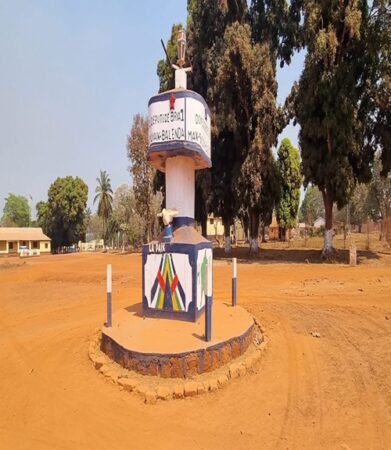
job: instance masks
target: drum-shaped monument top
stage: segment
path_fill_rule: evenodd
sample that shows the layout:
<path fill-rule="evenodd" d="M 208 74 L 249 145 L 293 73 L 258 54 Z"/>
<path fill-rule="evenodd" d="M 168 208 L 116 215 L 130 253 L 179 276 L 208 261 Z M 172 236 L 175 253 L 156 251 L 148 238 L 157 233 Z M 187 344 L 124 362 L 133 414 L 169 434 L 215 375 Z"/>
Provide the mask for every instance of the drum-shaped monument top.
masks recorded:
<path fill-rule="evenodd" d="M 159 170 L 165 172 L 166 159 L 175 156 L 189 156 L 195 161 L 195 169 L 202 169 L 211 167 L 211 125 L 210 110 L 202 96 L 193 91 L 185 89 L 174 89 L 152 97 L 148 105 L 148 160 L 150 164 Z"/>

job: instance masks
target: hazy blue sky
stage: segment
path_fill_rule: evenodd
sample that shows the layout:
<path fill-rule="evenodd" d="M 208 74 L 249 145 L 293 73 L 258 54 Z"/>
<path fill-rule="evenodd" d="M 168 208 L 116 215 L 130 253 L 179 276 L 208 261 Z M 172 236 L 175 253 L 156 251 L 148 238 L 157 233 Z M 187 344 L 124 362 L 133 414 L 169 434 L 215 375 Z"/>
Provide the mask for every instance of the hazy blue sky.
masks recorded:
<path fill-rule="evenodd" d="M 158 91 L 156 63 L 163 55 L 160 39 L 168 40 L 172 23 L 186 21 L 186 0 L 103 1 L 69 0 L 56 1 L 32 0 L 28 1 L 0 0 L 0 217 L 2 213 L 5 198 L 10 192 L 32 197 L 33 211 L 37 202 L 46 199 L 49 186 L 59 176 L 80 176 L 89 185 L 89 205 L 94 210 L 92 203 L 97 178 L 100 169 L 108 171 L 114 189 L 123 183 L 130 183 L 126 153 L 126 139 L 130 129 L 132 117 L 136 112 L 147 113 L 147 100 Z M 299 76 L 303 58 L 299 55 L 291 66 L 278 72 L 279 90 L 279 101 L 283 101 L 295 79 Z M 297 131 L 289 126 L 283 133 L 297 143 Z"/>

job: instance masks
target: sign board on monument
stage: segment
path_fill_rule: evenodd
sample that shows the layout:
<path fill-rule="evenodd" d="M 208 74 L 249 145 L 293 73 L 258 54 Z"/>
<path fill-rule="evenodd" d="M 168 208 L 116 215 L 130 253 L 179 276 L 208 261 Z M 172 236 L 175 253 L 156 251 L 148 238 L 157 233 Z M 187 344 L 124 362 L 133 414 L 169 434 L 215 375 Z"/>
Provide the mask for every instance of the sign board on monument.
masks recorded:
<path fill-rule="evenodd" d="M 210 111 L 203 98 L 193 91 L 185 90 L 181 91 L 172 91 L 152 97 L 149 103 L 148 116 L 148 129 L 149 149 L 148 158 L 152 165 L 163 171 L 166 158 L 179 155 L 191 156 L 194 160 L 197 168 L 211 167 L 211 155 L 210 132 L 211 126 Z"/>

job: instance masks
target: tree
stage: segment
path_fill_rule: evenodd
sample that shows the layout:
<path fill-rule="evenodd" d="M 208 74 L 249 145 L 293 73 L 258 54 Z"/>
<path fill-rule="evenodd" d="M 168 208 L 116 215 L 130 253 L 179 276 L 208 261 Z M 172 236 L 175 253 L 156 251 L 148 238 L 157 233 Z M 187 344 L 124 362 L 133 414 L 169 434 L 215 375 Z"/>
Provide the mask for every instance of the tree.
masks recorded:
<path fill-rule="evenodd" d="M 391 169 L 391 77 L 391 5 L 389 0 L 378 0 L 372 2 L 368 2 L 370 7 L 369 12 L 365 17 L 366 21 L 363 31 L 365 44 L 365 49 L 363 53 L 364 67 L 360 85 L 362 96 L 360 112 L 361 119 L 365 126 L 365 146 L 378 152 L 382 167 L 381 175 L 385 178 Z"/>
<path fill-rule="evenodd" d="M 9 193 L 7 198 L 5 200 L 5 205 L 3 211 L 3 216 L 1 221 L 3 226 L 10 227 L 27 227 L 30 225 L 31 215 L 31 210 L 27 198 L 23 196 Z"/>
<path fill-rule="evenodd" d="M 299 216 L 300 223 L 305 221 L 306 225 L 313 226 L 315 220 L 320 217 L 324 217 L 325 213 L 322 195 L 318 188 L 311 185 L 306 188 L 304 199 L 300 207 Z"/>
<path fill-rule="evenodd" d="M 367 184 L 358 184 L 355 188 L 352 196 L 350 200 L 350 224 L 358 226 L 359 233 L 361 233 L 362 224 L 368 220 L 369 216 L 369 190 Z"/>
<path fill-rule="evenodd" d="M 109 218 L 107 224 L 107 242 L 111 244 L 111 248 L 114 248 L 119 247 L 119 243 L 120 227 L 116 217 L 114 213 L 112 213 Z"/>
<path fill-rule="evenodd" d="M 224 228 L 226 253 L 230 253 L 230 227 L 237 212 L 237 206 L 234 200 L 234 188 L 233 179 L 234 165 L 237 157 L 233 145 L 233 133 L 216 125 L 222 112 L 217 105 L 218 98 L 225 96 L 225 92 L 219 91 L 216 87 L 218 70 L 224 47 L 224 34 L 227 27 L 237 21 L 242 22 L 248 19 L 247 4 L 245 0 L 227 1 L 222 2 L 218 0 L 189 0 L 188 5 L 188 55 L 192 66 L 192 70 L 189 87 L 202 95 L 207 102 L 211 110 L 212 120 L 212 168 L 197 172 L 196 179 L 196 218 L 205 226 L 208 211 L 213 211 L 216 216 L 222 217 Z M 228 90 L 233 90 L 231 85 Z"/>
<path fill-rule="evenodd" d="M 375 147 L 364 145 L 367 131 L 363 111 L 363 93 L 362 80 L 367 81 L 365 60 L 366 46 L 366 31 L 368 22 L 367 3 L 352 0 L 345 2 L 333 2 L 329 0 L 320 4 L 312 2 L 292 2 L 291 7 L 296 10 L 298 22 L 303 17 L 298 45 L 307 47 L 307 54 L 304 69 L 298 84 L 293 90 L 295 116 L 301 127 L 299 137 L 305 186 L 311 183 L 318 186 L 322 194 L 325 208 L 325 235 L 322 255 L 327 259 L 333 253 L 332 240 L 333 204 L 341 208 L 347 203 L 357 182 L 367 182 L 370 178 L 370 167 Z"/>
<path fill-rule="evenodd" d="M 288 9 L 288 3 L 284 0 L 251 0 L 250 15 L 253 33 L 253 37 L 256 42 L 269 44 L 270 55 L 274 68 L 279 58 L 281 67 L 286 63 L 290 63 L 292 54 L 298 38 L 297 13 L 294 8 Z"/>
<path fill-rule="evenodd" d="M 136 201 L 133 189 L 125 184 L 117 188 L 114 195 L 113 206 L 113 213 L 111 217 L 113 230 L 120 236 L 119 240 L 123 248 L 129 244 L 135 247 L 139 246 L 143 243 L 145 236 L 145 223 L 143 219 L 138 213 L 136 207 Z M 152 235 L 155 236 L 160 230 L 159 222 L 157 215 L 161 209 L 162 194 L 159 192 L 151 197 L 151 225 Z"/>
<path fill-rule="evenodd" d="M 96 240 L 100 239 L 103 235 L 103 226 L 101 218 L 95 213 L 90 215 L 86 231 L 88 241 L 89 240 Z"/>
<path fill-rule="evenodd" d="M 85 211 L 84 216 L 85 226 L 86 230 L 88 229 L 93 215 L 91 210 L 88 206 Z"/>
<path fill-rule="evenodd" d="M 85 218 L 85 213 L 88 195 L 88 187 L 84 181 L 78 177 L 67 176 L 63 178 L 57 178 L 48 189 L 47 214 L 48 233 L 52 240 L 52 246 L 54 249 L 62 246 L 68 246 L 78 242 L 80 240 L 85 240 L 86 227 Z M 41 211 L 45 211 L 43 205 Z"/>
<path fill-rule="evenodd" d="M 277 136 L 287 125 L 289 118 L 287 113 L 281 108 L 277 108 L 276 101 L 277 94 L 276 71 L 277 60 L 279 59 L 281 66 L 290 62 L 297 36 L 297 26 L 295 22 L 295 16 L 289 17 L 293 10 L 288 8 L 288 3 L 284 0 L 251 0 L 250 15 L 253 42 L 261 46 L 262 50 L 262 61 L 261 70 L 263 82 L 263 86 L 256 97 L 256 101 L 261 105 L 262 111 L 260 115 L 261 119 L 261 135 L 265 141 L 268 164 L 262 164 L 260 171 L 263 186 L 261 194 L 260 217 L 263 229 L 271 223 L 274 205 L 278 203 L 281 192 L 280 185 L 279 171 L 274 159 L 271 154 L 271 146 L 276 144 Z"/>
<path fill-rule="evenodd" d="M 278 165 L 280 180 L 280 195 L 277 207 L 277 219 L 282 232 L 283 237 L 285 237 L 285 230 L 289 230 L 296 225 L 298 211 L 300 200 L 300 190 L 302 179 L 300 167 L 300 156 L 298 150 L 294 148 L 289 139 L 285 138 L 282 141 L 278 151 Z"/>
<path fill-rule="evenodd" d="M 112 211 L 113 192 L 111 186 L 110 178 L 106 171 L 100 170 L 100 176 L 95 180 L 99 183 L 95 190 L 94 204 L 98 199 L 98 206 L 97 213 L 100 218 L 101 216 L 103 227 L 103 238 L 105 242 L 107 239 L 107 227 L 108 221 Z"/>
<path fill-rule="evenodd" d="M 153 187 L 153 183 L 155 171 L 151 165 L 147 162 L 148 142 L 148 120 L 140 114 L 136 114 L 133 118 L 133 122 L 127 144 L 127 153 L 130 163 L 130 171 L 133 181 L 133 190 L 135 198 L 135 207 L 136 211 L 144 221 L 146 233 L 144 237 L 149 241 L 153 233 L 155 219 L 152 207 L 154 192 Z"/>
<path fill-rule="evenodd" d="M 258 253 L 258 234 L 261 212 L 265 221 L 270 220 L 277 196 L 276 181 L 272 179 L 277 175 L 271 147 L 276 143 L 278 133 L 281 128 L 280 112 L 276 105 L 277 87 L 274 68 L 270 56 L 270 49 L 267 43 L 253 45 L 250 25 L 236 22 L 227 28 L 224 37 L 224 49 L 217 73 L 216 86 L 217 103 L 220 113 L 217 119 L 217 126 L 234 137 L 231 145 L 233 157 L 232 184 L 237 211 L 240 204 L 244 204 L 248 211 L 250 222 L 250 253 Z"/>
<path fill-rule="evenodd" d="M 135 201 L 132 189 L 131 187 L 125 184 L 121 184 L 116 190 L 114 194 L 113 201 L 113 214 L 115 215 L 119 225 L 126 224 L 130 222 L 133 214 L 135 213 Z"/>
<path fill-rule="evenodd" d="M 373 168 L 373 177 L 369 186 L 369 198 L 368 203 L 370 206 L 370 216 L 375 220 L 382 220 L 382 225 L 380 239 L 383 239 L 384 229 L 383 225 L 386 219 L 391 218 L 391 173 L 384 177 L 381 175 L 383 171 L 381 156 L 378 152 L 375 157 L 375 160 Z"/>
<path fill-rule="evenodd" d="M 195 220 L 201 224 L 201 234 L 207 239 L 207 226 L 208 214 L 210 209 L 211 197 L 212 197 L 211 190 L 211 169 L 205 169 L 201 170 L 197 170 L 195 174 Z"/>
<path fill-rule="evenodd" d="M 49 226 L 48 207 L 48 203 L 43 201 L 41 201 L 36 204 L 37 220 L 39 227 L 41 227 L 44 233 L 47 234 L 49 233 Z"/>
<path fill-rule="evenodd" d="M 125 184 L 121 184 L 116 190 L 114 194 L 113 205 L 113 214 L 112 216 L 115 221 L 117 229 L 121 237 L 121 244 L 123 248 L 128 244 L 128 236 L 131 222 L 136 212 L 135 204 L 135 200 L 133 192 L 131 188 Z"/>
<path fill-rule="evenodd" d="M 374 205 L 369 194 L 369 184 L 357 184 L 346 206 L 338 210 L 335 208 L 333 215 L 337 221 L 343 222 L 345 224 L 349 224 L 357 226 L 360 234 L 363 223 L 372 217 L 372 212 Z"/>

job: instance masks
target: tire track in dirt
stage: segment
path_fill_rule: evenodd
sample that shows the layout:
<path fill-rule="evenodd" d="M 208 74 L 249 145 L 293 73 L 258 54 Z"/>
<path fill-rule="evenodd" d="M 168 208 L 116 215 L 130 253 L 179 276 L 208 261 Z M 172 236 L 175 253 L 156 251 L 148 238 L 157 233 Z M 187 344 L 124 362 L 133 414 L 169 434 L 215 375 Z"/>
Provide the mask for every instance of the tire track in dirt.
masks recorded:
<path fill-rule="evenodd" d="M 344 366 L 340 370 L 341 372 L 351 374 L 347 378 L 351 380 L 350 384 L 351 388 L 355 391 L 360 401 L 358 403 L 358 411 L 361 418 L 361 424 L 366 430 L 366 434 L 370 439 L 369 448 L 387 448 L 385 445 L 383 429 L 379 424 L 383 422 L 378 406 L 381 401 L 381 395 L 373 379 L 369 379 L 362 369 L 366 364 L 370 364 L 367 357 L 356 343 L 349 338 L 349 334 L 341 327 L 338 327 L 335 322 L 336 314 L 328 311 L 322 311 L 316 310 L 306 305 L 301 304 L 300 307 L 308 311 L 315 318 L 326 326 L 328 330 L 332 330 L 331 337 L 333 346 L 340 356 L 337 361 Z M 366 321 L 373 326 L 373 320 Z M 358 365 L 355 361 L 357 359 L 361 361 Z M 340 346 L 341 342 L 344 342 L 344 346 Z M 376 401 L 372 400 L 376 397 Z"/>
<path fill-rule="evenodd" d="M 287 443 L 295 449 L 296 443 L 296 429 L 298 402 L 297 395 L 298 385 L 297 364 L 298 366 L 297 357 L 297 352 L 292 333 L 287 324 L 283 324 L 283 329 L 286 345 L 287 343 L 288 363 L 289 371 L 287 375 L 288 377 L 288 394 L 282 422 L 276 447 L 277 449 L 286 448 Z"/>
<path fill-rule="evenodd" d="M 351 338 L 348 332 L 336 327 L 328 317 L 328 326 L 333 328 L 345 342 L 349 348 L 349 352 L 343 352 L 347 360 L 348 359 L 354 370 L 355 377 L 359 379 L 363 387 L 363 390 L 357 390 L 364 401 L 365 406 L 362 410 L 365 423 L 362 425 L 367 426 L 369 421 L 375 438 L 371 443 L 371 446 L 377 445 L 373 448 L 389 448 L 384 432 L 386 428 L 379 406 L 383 401 L 383 396 L 378 386 L 374 368 L 371 363 L 367 353 Z M 361 315 L 361 318 L 365 320 L 369 324 L 374 325 L 383 330 L 383 326 L 377 323 L 374 323 L 373 319 Z M 347 358 L 345 354 L 349 354 L 354 351 L 356 358 L 351 358 Z M 364 372 L 362 369 L 366 364 L 369 369 L 368 373 Z M 354 363 L 354 359 L 359 359 L 361 364 Z M 377 401 L 372 401 L 374 397 Z"/>
<path fill-rule="evenodd" d="M 82 353 L 82 357 L 91 368 L 92 376 L 97 376 L 88 359 L 88 341 L 80 341 L 71 329 L 72 338 L 63 344 L 60 337 L 57 333 L 43 335 L 33 342 L 23 343 L 15 331 L 0 318 L 0 325 L 8 342 L 7 347 L 12 359 L 8 359 L 8 364 L 12 363 L 24 366 L 24 374 L 20 374 L 20 381 L 26 387 L 30 387 L 30 395 L 22 399 L 25 410 L 38 410 L 43 402 L 48 408 L 45 412 L 46 417 L 50 419 L 50 424 L 37 420 L 29 437 L 30 442 L 45 444 L 48 448 L 53 446 L 54 441 L 57 448 L 70 448 L 69 443 L 70 438 L 69 434 L 53 436 L 51 429 L 54 423 L 56 428 L 71 428 L 71 419 L 77 409 L 83 407 L 83 416 L 90 423 L 98 425 L 97 429 L 104 429 L 105 422 L 89 408 L 86 400 L 76 406 L 73 398 L 64 394 L 62 384 L 66 384 L 68 380 L 58 380 L 57 368 L 73 366 L 76 362 L 75 355 Z M 15 419 L 23 424 L 25 419 L 23 413 Z M 43 351 L 42 346 L 45 339 L 51 343 Z M 8 410 L 12 411 L 12 403 L 5 404 Z M 58 414 L 58 405 L 61 405 L 61 418 Z M 14 394 L 10 393 L 9 400 L 14 400 Z M 52 436 L 47 439 L 37 436 Z M 54 345 L 55 340 L 59 340 L 58 345 Z"/>
<path fill-rule="evenodd" d="M 344 311 L 345 312 L 355 316 L 368 323 L 374 326 L 383 332 L 385 336 L 390 336 L 391 334 L 391 330 L 390 326 L 387 326 L 383 324 L 379 323 L 379 319 L 376 320 L 376 319 L 368 316 L 368 311 L 365 311 L 365 314 L 350 307 L 343 306 L 339 306 L 339 309 Z"/>
<path fill-rule="evenodd" d="M 310 443 L 312 436 L 306 436 L 306 448 L 320 448 L 327 440 L 324 427 L 324 417 L 327 411 L 324 400 L 324 393 L 333 386 L 327 383 L 327 376 L 332 374 L 332 361 L 340 376 L 339 381 L 342 386 L 347 386 L 346 391 L 356 392 L 352 397 L 349 414 L 358 415 L 360 426 L 366 430 L 365 434 L 369 448 L 387 448 L 387 441 L 384 431 L 388 427 L 379 405 L 384 402 L 376 380 L 375 370 L 366 352 L 355 340 L 351 330 L 346 331 L 346 316 L 352 312 L 345 308 L 338 308 L 333 312 L 321 310 L 317 307 L 296 303 L 288 305 L 264 305 L 264 314 L 273 315 L 275 321 L 280 325 L 287 351 L 288 371 L 287 375 L 288 383 L 287 398 L 276 448 L 305 448 L 296 430 L 301 427 L 306 418 L 310 417 L 316 426 L 313 435 L 313 447 Z M 353 316 L 360 316 L 367 323 L 368 335 L 386 331 L 383 324 L 379 324 L 372 318 L 368 318 L 356 312 Z M 322 339 L 309 338 L 310 332 L 319 328 L 318 325 L 327 330 L 331 342 L 323 345 Z M 302 335 L 294 330 L 296 323 L 301 321 L 307 332 Z M 276 331 L 268 330 L 271 341 Z M 301 398 L 311 399 L 311 406 L 308 402 L 301 402 Z M 339 315 L 342 309 L 344 316 Z M 327 339 L 326 334 L 321 337 Z M 376 327 L 376 332 L 372 329 Z"/>
<path fill-rule="evenodd" d="M 280 345 L 286 349 L 285 357 L 287 368 L 284 374 L 286 383 L 286 405 L 282 407 L 276 435 L 275 443 L 272 448 L 282 449 L 293 448 L 316 448 L 321 441 L 323 426 L 323 419 L 324 413 L 323 408 L 322 379 L 318 359 L 312 347 L 312 343 L 295 332 L 292 325 L 292 320 L 286 313 L 284 305 L 263 305 L 263 311 L 254 313 L 260 318 L 268 318 L 267 322 L 278 324 L 267 328 L 267 333 L 270 338 L 272 345 L 276 340 L 280 341 Z M 307 398 L 311 398 L 310 403 L 302 400 Z M 280 356 L 274 354 L 275 358 Z M 304 435 L 306 442 L 304 446 Z M 274 364 L 274 360 L 269 363 Z"/>

